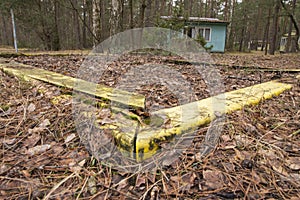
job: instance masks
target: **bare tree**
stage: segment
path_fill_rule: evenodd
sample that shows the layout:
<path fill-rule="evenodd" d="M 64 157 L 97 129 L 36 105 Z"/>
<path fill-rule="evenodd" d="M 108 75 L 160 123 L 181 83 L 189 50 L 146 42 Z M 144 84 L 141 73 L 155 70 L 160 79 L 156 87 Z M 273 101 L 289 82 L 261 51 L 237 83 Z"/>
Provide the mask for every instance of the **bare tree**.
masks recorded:
<path fill-rule="evenodd" d="M 152 13 L 152 0 L 148 0 L 146 1 L 145 16 L 145 26 L 147 27 L 151 26 L 153 21 L 152 16 L 153 18 Z"/>
<path fill-rule="evenodd" d="M 134 21 L 133 6 L 133 0 L 129 0 L 129 4 L 130 16 L 129 25 L 130 23 L 130 29 L 133 29 L 134 27 Z"/>
<path fill-rule="evenodd" d="M 60 48 L 60 41 L 58 28 L 59 16 L 60 16 L 59 9 L 59 4 L 58 0 L 55 0 L 54 3 L 54 26 L 53 35 L 52 46 L 52 50 L 60 50 L 61 46 Z"/>
<path fill-rule="evenodd" d="M 293 0 L 293 2 L 292 11 L 289 10 L 286 5 L 284 1 L 282 0 L 280 0 L 280 2 L 285 11 L 287 12 L 294 27 L 296 31 L 296 41 L 297 39 L 295 46 L 296 44 L 296 50 L 299 51 L 299 46 L 298 42 L 300 35 L 300 31 L 299 26 L 297 22 L 296 16 L 295 16 L 294 12 L 296 8 L 296 0 Z"/>
<path fill-rule="evenodd" d="M 82 3 L 83 12 L 82 15 L 83 13 L 83 18 L 82 33 L 82 44 L 83 48 L 87 48 L 87 25 L 86 27 L 87 21 L 87 7 L 86 0 L 83 0 Z"/>
<path fill-rule="evenodd" d="M 94 0 L 92 1 L 93 11 L 93 18 L 92 16 L 93 22 L 93 36 L 94 34 L 93 41 L 93 47 L 95 47 L 101 40 L 101 15 L 100 10 L 101 0 Z"/>
<path fill-rule="evenodd" d="M 234 24 L 233 17 L 235 14 L 235 8 L 236 0 L 232 0 L 231 10 L 230 13 L 231 13 L 230 16 L 230 23 L 227 30 L 228 31 L 227 36 L 228 36 L 227 39 L 227 47 L 229 50 L 233 50 L 234 46 L 234 39 L 235 35 L 234 32 L 235 34 L 234 28 L 235 28 Z"/>
<path fill-rule="evenodd" d="M 144 27 L 145 11 L 146 7 L 146 0 L 141 0 L 140 9 L 140 14 L 139 27 L 142 28 Z"/>
<path fill-rule="evenodd" d="M 78 1 L 76 0 L 72 0 L 72 2 L 75 8 L 72 13 L 73 15 L 73 31 L 75 34 L 76 35 L 75 46 L 77 49 L 81 49 L 82 47 L 82 41 L 80 25 L 78 13 Z"/>
<path fill-rule="evenodd" d="M 278 0 L 275 1 L 273 17 L 272 28 L 272 32 L 270 46 L 269 54 L 272 55 L 274 55 L 277 47 L 278 28 L 279 13 L 280 9 L 280 1 Z"/>
<path fill-rule="evenodd" d="M 109 21 L 110 23 L 110 36 L 114 35 L 119 32 L 122 31 L 122 24 L 123 18 L 122 20 L 123 6 L 123 1 L 121 0 L 111 0 L 111 13 Z"/>
<path fill-rule="evenodd" d="M 262 49 L 261 49 L 262 51 L 265 50 L 265 54 L 266 56 L 268 52 L 269 40 L 269 34 L 270 26 L 271 10 L 272 10 L 271 7 L 268 10 L 268 14 L 267 21 L 264 33 L 263 43 L 262 45 Z"/>

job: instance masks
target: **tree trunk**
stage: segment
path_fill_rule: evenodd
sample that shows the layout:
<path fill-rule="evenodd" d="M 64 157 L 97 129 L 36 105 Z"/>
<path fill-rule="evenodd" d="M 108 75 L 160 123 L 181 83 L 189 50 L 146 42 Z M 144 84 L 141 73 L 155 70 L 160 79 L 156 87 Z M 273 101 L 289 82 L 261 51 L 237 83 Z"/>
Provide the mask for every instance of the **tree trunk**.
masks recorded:
<path fill-rule="evenodd" d="M 120 13 L 119 16 L 120 14 L 119 23 L 119 28 L 118 32 L 122 32 L 124 29 L 124 0 L 119 0 L 119 7 L 118 9 Z"/>
<path fill-rule="evenodd" d="M 261 8 L 259 7 L 257 11 L 257 16 L 255 20 L 254 27 L 254 42 L 252 47 L 250 48 L 256 50 L 257 52 L 258 45 L 258 41 L 259 33 L 258 31 L 259 23 L 261 19 Z"/>
<path fill-rule="evenodd" d="M 188 18 L 191 14 L 190 9 L 189 11 L 190 7 L 190 3 L 193 3 L 189 0 L 184 0 L 184 12 L 183 16 L 186 18 Z"/>
<path fill-rule="evenodd" d="M 223 12 L 224 17 L 224 21 L 225 19 L 226 21 L 230 18 L 227 16 L 229 16 L 228 12 L 229 14 L 229 8 L 228 8 L 230 4 L 231 3 L 227 0 L 225 0 L 224 13 Z"/>
<path fill-rule="evenodd" d="M 269 53 L 270 55 L 274 55 L 277 47 L 277 43 L 278 29 L 279 12 L 280 10 L 280 4 L 279 0 L 276 0 L 274 7 L 273 21 L 272 26 L 272 34 L 271 38 L 270 49 Z"/>
<path fill-rule="evenodd" d="M 134 27 L 134 21 L 133 6 L 133 0 L 129 0 L 129 4 L 130 16 L 129 22 L 130 26 L 130 29 L 133 29 Z"/>
<path fill-rule="evenodd" d="M 205 2 L 205 6 L 204 10 L 205 8 L 204 13 L 204 17 L 210 17 L 208 15 L 209 11 L 208 13 L 209 8 L 210 0 L 208 0 Z"/>
<path fill-rule="evenodd" d="M 122 21 L 123 5 L 123 1 L 121 0 L 111 0 L 111 8 L 110 23 L 110 36 L 112 36 L 122 31 Z"/>
<path fill-rule="evenodd" d="M 140 13 L 139 28 L 143 28 L 144 27 L 144 23 L 145 13 L 146 6 L 145 2 L 146 4 L 145 0 L 142 0 L 141 2 Z"/>
<path fill-rule="evenodd" d="M 161 15 L 160 16 L 161 10 L 159 0 L 155 0 L 154 2 L 155 6 L 154 4 L 154 9 L 152 9 L 152 14 L 155 19 L 155 25 L 158 19 L 159 19 Z"/>
<path fill-rule="evenodd" d="M 194 0 L 190 0 L 189 9 L 189 16 L 194 16 L 193 12 Z"/>
<path fill-rule="evenodd" d="M 146 4 L 145 15 L 146 16 L 145 19 L 145 25 L 146 27 L 150 27 L 152 24 L 152 18 L 151 14 L 152 8 L 152 0 L 147 0 Z"/>
<path fill-rule="evenodd" d="M 80 26 L 79 22 L 78 9 L 78 4 L 77 0 L 72 0 L 73 2 L 74 7 L 75 9 L 73 11 L 73 27 L 76 37 L 75 43 L 75 47 L 78 49 L 81 49 L 82 47 L 82 42 Z"/>
<path fill-rule="evenodd" d="M 86 27 L 88 30 L 89 31 L 88 38 L 90 38 L 90 42 L 88 43 L 90 46 L 94 46 L 94 41 L 96 40 L 96 36 L 94 35 L 93 24 L 93 0 L 86 0 L 87 16 L 87 20 Z"/>
<path fill-rule="evenodd" d="M 271 8 L 269 8 L 268 14 L 268 18 L 265 30 L 264 38 L 262 47 L 262 51 L 265 50 L 265 55 L 267 55 L 269 42 L 269 34 L 270 24 L 271 12 Z"/>
<path fill-rule="evenodd" d="M 291 20 L 289 22 L 288 32 L 288 36 L 286 46 L 286 53 L 288 53 L 292 51 L 292 36 L 293 24 Z"/>
<path fill-rule="evenodd" d="M 92 19 L 93 23 L 93 47 L 95 48 L 101 40 L 101 19 L 100 6 L 101 0 L 94 0 L 92 1 L 93 13 Z"/>
<path fill-rule="evenodd" d="M 59 51 L 61 47 L 60 46 L 60 41 L 58 28 L 59 16 L 59 4 L 58 0 L 55 0 L 54 3 L 54 19 L 55 17 L 54 21 L 55 21 L 53 33 L 52 44 L 52 50 Z"/>
<path fill-rule="evenodd" d="M 87 48 L 87 30 L 86 32 L 87 26 L 86 28 L 87 20 L 87 16 L 86 18 L 87 11 L 87 7 L 86 0 L 83 0 L 82 4 L 83 8 L 83 18 L 82 33 L 82 44 L 83 48 Z"/>
<path fill-rule="evenodd" d="M 244 14 L 243 15 L 242 21 L 243 21 L 241 34 L 239 50 L 240 52 L 244 51 L 246 46 L 247 46 L 247 30 L 249 22 L 247 14 L 248 13 L 248 9 L 249 9 L 247 5 L 247 2 L 249 1 L 244 1 L 242 7 L 243 5 L 242 10 Z"/>
<path fill-rule="evenodd" d="M 242 52 L 243 50 L 244 43 L 244 39 L 245 35 L 244 37 L 245 33 L 245 27 L 243 26 L 241 34 L 241 37 L 239 47 L 239 51 Z"/>
<path fill-rule="evenodd" d="M 160 1 L 160 16 L 161 16 L 165 15 L 166 11 L 166 2 L 164 1 Z"/>
<path fill-rule="evenodd" d="M 100 12 L 101 28 L 101 41 L 102 43 L 103 39 L 108 38 L 110 35 L 110 29 L 107 24 L 109 21 L 110 14 L 108 10 L 109 9 L 105 9 L 110 6 L 110 1 L 105 0 L 101 0 L 100 5 Z"/>
<path fill-rule="evenodd" d="M 210 5 L 210 18 L 215 18 L 215 10 L 214 9 L 215 5 L 215 1 L 213 0 L 211 0 Z"/>
<path fill-rule="evenodd" d="M 3 26 L 3 32 L 2 30 L 3 36 L 3 40 L 6 42 L 2 43 L 8 45 L 12 44 L 9 42 L 13 40 L 9 39 L 9 38 L 8 34 L 9 36 L 7 29 L 7 25 L 6 21 L 7 21 L 4 16 L 3 14 L 1 15 Z"/>
<path fill-rule="evenodd" d="M 234 49 L 234 45 L 235 29 L 234 31 L 235 26 L 233 22 L 233 18 L 235 14 L 235 10 L 236 0 L 232 0 L 232 3 L 230 15 L 230 22 L 231 22 L 228 27 L 228 40 L 227 38 L 228 43 L 226 44 L 228 44 L 228 48 L 229 50 L 233 50 Z"/>
<path fill-rule="evenodd" d="M 286 52 L 288 53 L 293 51 L 292 48 L 293 44 L 292 46 L 292 34 L 293 24 L 293 20 L 291 16 L 292 15 L 293 17 L 295 13 L 296 3 L 297 3 L 296 0 L 293 0 L 292 5 L 292 11 L 290 13 L 290 21 L 288 31 L 288 37 L 286 47 Z M 296 49 L 294 50 L 297 50 L 298 41 L 296 41 L 297 45 L 296 43 Z M 286 10 L 287 10 L 285 6 L 282 7 Z M 297 38 L 298 40 L 299 36 L 299 34 Z M 281 3 L 283 3 L 282 0 Z M 297 27 L 297 22 L 296 25 Z M 298 48 L 299 50 L 299 47 Z"/>

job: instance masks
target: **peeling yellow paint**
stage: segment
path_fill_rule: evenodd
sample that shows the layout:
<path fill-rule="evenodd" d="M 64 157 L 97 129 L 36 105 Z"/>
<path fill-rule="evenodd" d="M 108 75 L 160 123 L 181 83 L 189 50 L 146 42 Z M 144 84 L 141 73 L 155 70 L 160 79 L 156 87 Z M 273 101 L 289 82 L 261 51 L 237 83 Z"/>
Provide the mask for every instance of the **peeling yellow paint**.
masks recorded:
<path fill-rule="evenodd" d="M 170 121 L 171 128 L 155 130 L 151 130 L 151 127 L 146 127 L 138 132 L 136 143 L 136 152 L 139 156 L 137 158 L 142 160 L 150 157 L 155 154 L 159 146 L 159 142 L 164 142 L 168 138 L 187 132 L 190 130 L 210 122 L 215 118 L 215 110 L 220 114 L 228 114 L 241 109 L 245 106 L 258 104 L 261 100 L 269 99 L 280 94 L 286 90 L 291 89 L 292 85 L 272 81 L 225 93 L 220 95 L 194 102 L 180 106 L 160 110 L 153 113 L 153 115 L 163 116 L 167 116 Z"/>
<path fill-rule="evenodd" d="M 215 114 L 216 110 L 220 114 L 228 114 L 241 109 L 245 106 L 257 104 L 263 100 L 271 98 L 280 94 L 286 90 L 291 89 L 292 85 L 281 83 L 274 81 L 264 83 L 229 92 L 205 99 L 187 104 L 157 111 L 151 114 L 155 116 L 169 119 L 169 123 L 168 128 L 158 127 L 154 127 L 150 125 L 141 124 L 136 135 L 135 134 L 139 121 L 135 120 L 130 120 L 130 117 L 125 117 L 121 119 L 117 119 L 118 122 L 114 123 L 114 129 L 108 127 L 112 125 L 105 125 L 100 128 L 105 129 L 110 129 L 121 152 L 139 161 L 141 161 L 151 157 L 160 149 L 160 143 L 170 141 L 174 136 L 189 132 L 189 131 L 206 124 L 212 121 L 216 117 Z M 135 149 L 133 144 L 135 135 L 136 137 Z M 100 120 L 97 124 L 101 123 Z M 126 115 L 126 112 L 122 114 Z"/>
<path fill-rule="evenodd" d="M 161 142 L 169 142 L 174 136 L 186 133 L 200 126 L 208 123 L 215 119 L 216 112 L 221 115 L 224 114 L 229 114 L 246 106 L 251 105 L 255 105 L 264 100 L 269 99 L 280 94 L 286 90 L 291 89 L 293 85 L 273 81 L 268 82 L 225 93 L 205 99 L 187 104 L 157 111 L 152 113 L 153 118 L 159 118 L 169 122 L 167 127 L 160 126 L 164 124 L 153 127 L 153 123 L 149 125 L 142 122 L 140 118 L 136 115 L 120 108 L 113 108 L 115 120 L 114 122 L 105 124 L 100 120 L 96 121 L 96 125 L 102 129 L 109 129 L 113 136 L 120 151 L 124 154 L 139 161 L 149 158 L 155 154 L 159 150 Z M 4 71 L 24 78 L 41 80 L 47 82 L 60 86 L 72 88 L 76 79 L 56 73 L 34 68 L 34 70 L 26 68 L 21 69 L 2 67 Z M 117 92 L 112 88 L 102 86 L 98 86 L 95 93 L 89 90 L 90 87 L 95 87 L 95 85 L 86 81 L 80 80 L 78 82 L 84 86 L 80 91 L 90 94 L 94 94 L 107 99 L 119 101 L 126 98 L 132 100 L 128 102 L 121 101 L 121 103 L 130 105 L 136 107 L 144 107 L 144 97 L 140 95 L 118 90 Z M 58 96 L 57 99 L 53 99 L 54 103 L 60 100 Z M 88 117 L 90 113 L 86 113 L 85 116 Z M 300 78 L 299 74 L 296 78 Z M 123 98 L 122 95 L 127 96 Z M 117 96 L 120 98 L 115 98 Z"/>
<path fill-rule="evenodd" d="M 2 70 L 8 73 L 12 74 L 16 76 L 21 77 L 28 81 L 31 79 L 35 79 L 56 85 L 68 88 L 77 90 L 77 91 L 85 93 L 96 96 L 101 98 L 110 100 L 124 105 L 128 105 L 137 108 L 144 108 L 145 97 L 142 95 L 128 92 L 98 84 L 93 83 L 80 79 L 78 79 L 53 72 L 41 69 L 24 67 L 25 68 L 18 68 L 6 67 L 1 65 Z M 73 87 L 76 83 L 77 87 Z"/>

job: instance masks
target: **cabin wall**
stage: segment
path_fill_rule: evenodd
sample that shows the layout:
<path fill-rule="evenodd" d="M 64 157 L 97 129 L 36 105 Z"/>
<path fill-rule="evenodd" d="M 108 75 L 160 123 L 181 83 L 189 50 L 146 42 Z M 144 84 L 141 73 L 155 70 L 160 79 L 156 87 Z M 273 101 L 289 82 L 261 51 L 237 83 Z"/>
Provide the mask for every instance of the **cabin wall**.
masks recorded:
<path fill-rule="evenodd" d="M 211 39 L 207 44 L 206 46 L 209 47 L 212 45 L 213 45 L 213 49 L 212 47 L 211 52 L 225 52 L 226 34 L 227 25 L 223 23 L 214 23 L 196 22 L 191 22 L 187 23 L 188 26 L 195 27 L 196 30 L 197 29 L 200 27 L 205 28 L 211 28 Z"/>
<path fill-rule="evenodd" d="M 225 50 L 226 32 L 226 27 L 227 26 L 223 25 L 214 24 L 212 25 L 207 26 L 209 25 L 203 26 L 205 25 L 200 25 L 201 28 L 201 26 L 206 27 L 210 27 L 211 29 L 211 39 L 209 43 L 208 41 L 206 46 L 210 47 L 209 46 L 213 45 L 213 47 L 211 50 L 211 52 L 224 52 Z"/>

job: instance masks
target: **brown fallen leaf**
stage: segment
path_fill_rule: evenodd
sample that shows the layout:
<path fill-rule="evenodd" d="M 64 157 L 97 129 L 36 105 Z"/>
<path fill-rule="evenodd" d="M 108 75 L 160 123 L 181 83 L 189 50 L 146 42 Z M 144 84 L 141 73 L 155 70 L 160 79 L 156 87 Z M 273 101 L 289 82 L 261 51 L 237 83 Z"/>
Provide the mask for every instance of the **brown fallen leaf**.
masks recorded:
<path fill-rule="evenodd" d="M 10 168 L 9 166 L 5 164 L 1 164 L 0 167 L 0 175 L 4 174 L 5 173 L 9 170 L 10 170 L 11 166 Z"/>
<path fill-rule="evenodd" d="M 123 189 L 128 186 L 128 179 L 124 179 L 122 180 L 118 183 L 117 191 L 118 189 L 119 191 Z"/>
<path fill-rule="evenodd" d="M 46 129 L 42 127 L 35 127 L 32 129 L 28 129 L 28 133 L 31 134 L 40 133 L 44 131 Z"/>
<path fill-rule="evenodd" d="M 236 154 L 235 157 L 236 160 L 244 160 L 245 158 L 245 157 L 239 150 L 235 148 L 236 149 L 234 149 Z"/>
<path fill-rule="evenodd" d="M 97 182 L 95 177 L 93 176 L 92 176 L 88 179 L 87 188 L 88 186 L 88 191 L 89 191 L 91 195 L 93 195 L 97 193 Z"/>
<path fill-rule="evenodd" d="M 32 103 L 31 102 L 27 108 L 27 111 L 30 113 L 34 111 L 35 111 L 36 107 L 35 104 Z"/>
<path fill-rule="evenodd" d="M 26 153 L 27 155 L 32 156 L 38 154 L 40 154 L 50 149 L 51 147 L 51 145 L 47 144 L 43 145 L 39 145 L 28 149 Z"/>
<path fill-rule="evenodd" d="M 82 170 L 82 168 L 84 165 L 86 161 L 85 159 L 79 162 L 80 163 L 73 162 L 69 163 L 70 171 L 71 171 L 77 174 Z"/>
<path fill-rule="evenodd" d="M 1 143 L 8 145 L 12 145 L 16 142 L 16 138 L 10 138 L 12 139 L 6 138 L 8 139 L 2 139 L 1 137 L 1 141 L 0 139 Z"/>
<path fill-rule="evenodd" d="M 31 175 L 29 171 L 27 170 L 22 170 L 23 175 L 28 178 L 32 176 Z"/>
<path fill-rule="evenodd" d="M 224 183 L 222 179 L 223 179 L 223 175 L 221 171 L 215 170 L 204 170 L 203 173 L 203 177 L 205 181 L 205 185 L 207 186 L 211 189 L 219 189 L 223 187 Z"/>
<path fill-rule="evenodd" d="M 160 191 L 159 187 L 155 186 L 154 186 L 151 191 L 150 196 L 150 200 L 155 200 L 160 198 L 158 198 L 159 194 L 159 189 Z"/>
<path fill-rule="evenodd" d="M 300 157 L 291 157 L 287 160 L 286 164 L 290 169 L 295 170 L 300 170 Z"/>
<path fill-rule="evenodd" d="M 165 166 L 169 166 L 173 164 L 175 162 L 179 160 L 179 156 L 180 156 L 178 152 L 174 151 L 169 151 L 165 156 L 163 162 L 162 160 L 162 165 Z"/>
<path fill-rule="evenodd" d="M 196 174 L 192 172 L 189 172 L 181 176 L 176 175 L 171 177 L 170 178 L 171 182 L 172 180 L 171 185 L 174 187 L 172 188 L 180 192 L 185 192 L 192 193 L 191 188 L 194 186 L 195 180 L 197 177 L 197 175 Z"/>
<path fill-rule="evenodd" d="M 29 147 L 33 147 L 40 141 L 41 137 L 41 135 L 33 132 L 31 132 L 31 135 L 23 142 L 24 146 Z M 37 129 L 40 129 L 38 126 Z M 34 130 L 33 128 L 32 130 Z M 30 132 L 29 130 L 28 132 Z"/>
<path fill-rule="evenodd" d="M 300 174 L 292 173 L 291 175 L 290 173 L 290 177 L 294 180 L 292 181 L 296 181 L 294 182 L 297 183 L 299 186 L 300 182 Z"/>
<path fill-rule="evenodd" d="M 45 128 L 51 124 L 49 120 L 50 119 L 45 119 L 39 126 L 39 127 L 44 128 Z"/>
<path fill-rule="evenodd" d="M 278 164 L 274 164 L 273 166 L 272 164 L 272 169 L 276 172 L 285 176 L 288 176 L 288 174 L 286 170 L 284 169 L 282 165 Z"/>
<path fill-rule="evenodd" d="M 262 182 L 262 181 L 261 177 L 257 174 L 255 170 L 253 170 L 251 171 L 252 179 L 256 185 L 257 184 L 258 184 Z"/>
<path fill-rule="evenodd" d="M 191 193 L 191 188 L 194 186 L 195 180 L 197 177 L 198 176 L 194 173 L 192 172 L 188 172 L 190 173 L 185 174 L 181 177 L 182 181 L 182 187 L 180 187 L 180 191 L 186 191 L 190 193 Z"/>
<path fill-rule="evenodd" d="M 246 147 L 250 145 L 251 145 L 251 144 L 253 141 L 253 139 L 251 139 L 245 135 L 237 135 L 233 138 L 235 138 L 237 145 L 237 146 L 241 146 Z"/>
<path fill-rule="evenodd" d="M 222 141 L 223 142 L 228 142 L 232 140 L 230 136 L 228 135 L 221 135 L 220 138 Z"/>
<path fill-rule="evenodd" d="M 138 174 L 137 178 L 136 179 L 135 187 L 139 189 L 139 190 L 143 190 L 144 189 L 146 185 L 146 181 L 147 177 L 146 176 L 142 174 Z"/>
<path fill-rule="evenodd" d="M 66 149 L 61 145 L 59 144 L 55 145 L 52 145 L 51 149 L 53 150 L 51 151 L 55 153 L 52 155 L 57 156 L 61 155 L 61 153 Z"/>
<path fill-rule="evenodd" d="M 66 145 L 67 144 L 73 140 L 76 136 L 74 133 L 68 136 L 67 137 L 65 140 Z"/>

